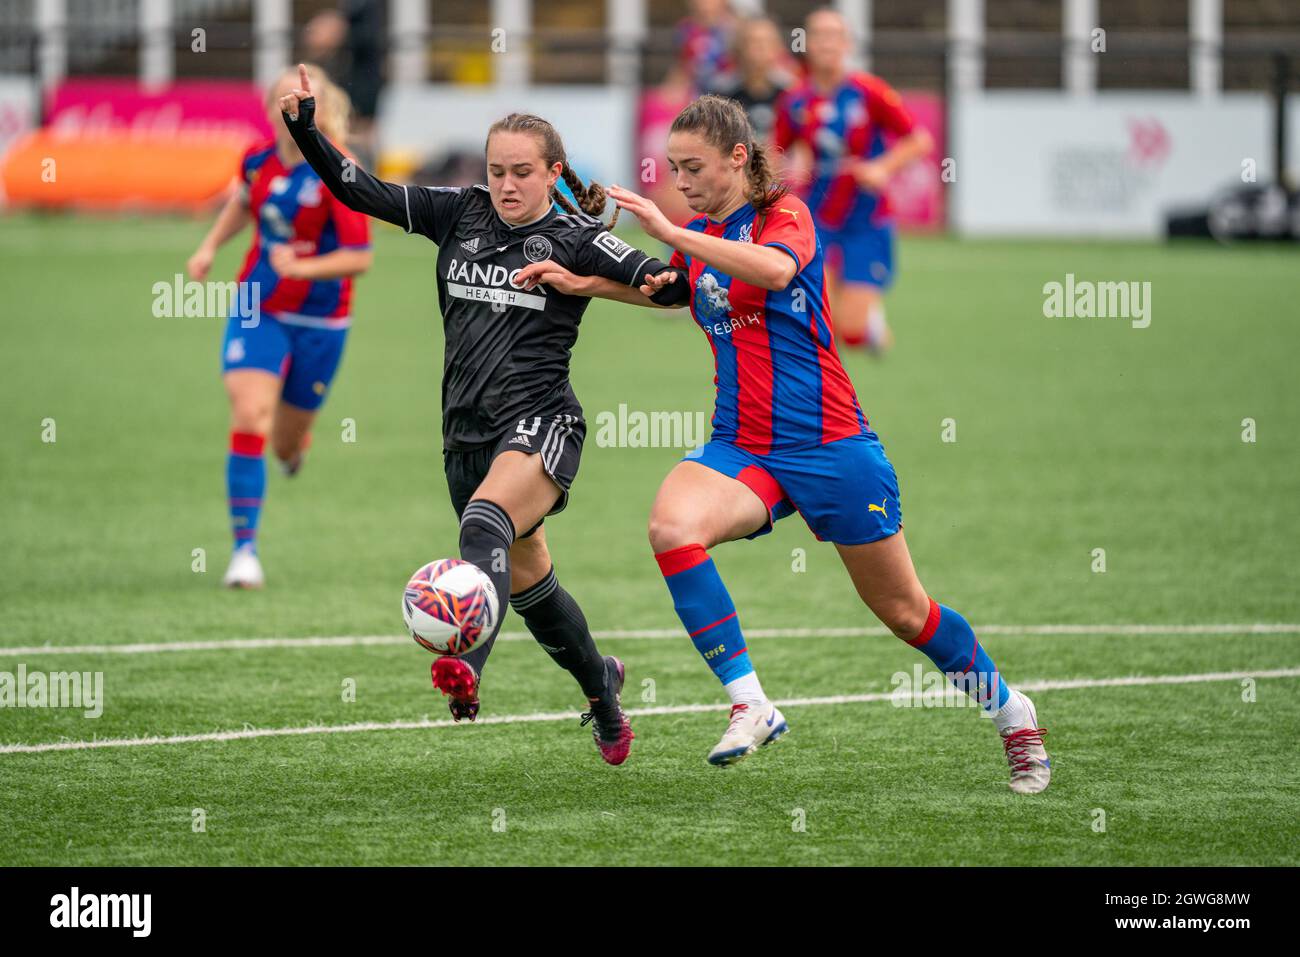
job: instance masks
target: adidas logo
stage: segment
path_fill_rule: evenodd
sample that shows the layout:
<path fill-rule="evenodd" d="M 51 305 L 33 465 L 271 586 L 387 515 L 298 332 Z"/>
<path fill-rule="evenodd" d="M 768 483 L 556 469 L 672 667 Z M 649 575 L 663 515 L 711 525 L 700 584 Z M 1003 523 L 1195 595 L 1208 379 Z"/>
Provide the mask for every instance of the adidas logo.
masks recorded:
<path fill-rule="evenodd" d="M 464 250 L 472 254 L 477 251 L 480 243 L 480 237 L 475 237 L 471 239 L 463 241 L 460 244 Z"/>
<path fill-rule="evenodd" d="M 531 448 L 531 444 L 529 441 L 527 436 L 521 434 L 512 438 L 508 444 L 516 444 L 514 443 L 522 444 Z"/>

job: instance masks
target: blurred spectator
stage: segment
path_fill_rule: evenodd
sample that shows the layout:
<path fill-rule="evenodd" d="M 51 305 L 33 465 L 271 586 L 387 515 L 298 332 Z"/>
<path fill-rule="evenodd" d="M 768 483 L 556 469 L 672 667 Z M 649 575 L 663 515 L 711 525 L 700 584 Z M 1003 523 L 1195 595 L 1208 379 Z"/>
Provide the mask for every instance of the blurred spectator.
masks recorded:
<path fill-rule="evenodd" d="M 674 40 L 679 56 L 677 68 L 696 94 L 714 92 L 729 84 L 733 67 L 731 55 L 732 38 L 735 27 L 735 17 L 727 0 L 690 0 L 691 13 L 675 27 Z"/>
<path fill-rule="evenodd" d="M 386 38 L 385 3 L 381 0 L 339 0 L 337 8 L 323 11 L 312 17 L 303 28 L 302 41 L 306 58 L 321 64 L 339 83 L 351 98 L 354 108 L 351 144 L 364 166 L 373 167 L 375 150 L 375 119 L 379 94 L 382 87 Z"/>
<path fill-rule="evenodd" d="M 643 189 L 674 222 L 685 222 L 694 215 L 676 187 L 674 177 L 667 166 L 666 149 L 669 128 L 678 113 L 697 95 L 734 87 L 732 45 L 737 21 L 727 0 L 691 0 L 689 14 L 676 25 L 673 39 L 678 56 L 662 83 L 643 92 L 640 104 L 638 148 L 642 161 L 641 173 Z"/>
<path fill-rule="evenodd" d="M 737 100 L 746 109 L 759 142 L 770 143 L 775 120 L 775 105 L 777 98 L 795 81 L 787 65 L 790 59 L 776 24 L 771 18 L 757 16 L 743 19 L 736 30 L 734 50 L 735 74 L 731 83 L 716 91 Z"/>

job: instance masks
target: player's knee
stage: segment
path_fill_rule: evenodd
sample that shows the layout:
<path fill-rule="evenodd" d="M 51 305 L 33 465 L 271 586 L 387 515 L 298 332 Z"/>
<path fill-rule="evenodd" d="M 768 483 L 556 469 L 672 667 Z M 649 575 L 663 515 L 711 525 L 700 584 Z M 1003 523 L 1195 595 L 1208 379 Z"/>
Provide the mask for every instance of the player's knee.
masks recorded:
<path fill-rule="evenodd" d="M 648 536 L 653 552 L 657 554 L 691 544 L 709 545 L 697 523 L 676 515 L 652 513 L 648 525 Z"/>
<path fill-rule="evenodd" d="M 893 596 L 874 602 L 871 606 L 873 612 L 890 631 L 902 640 L 913 640 L 923 630 L 929 615 L 929 598 L 922 593 L 918 595 L 903 595 Z"/>
<path fill-rule="evenodd" d="M 269 403 L 256 399 L 235 399 L 232 403 L 231 423 L 234 431 L 266 436 L 270 429 L 274 407 Z"/>
<path fill-rule="evenodd" d="M 516 532 L 508 513 L 496 503 L 486 499 L 474 499 L 465 507 L 460 524 L 460 546 L 463 557 L 487 554 L 491 556 L 494 571 L 506 571 L 510 566 L 510 555 Z"/>

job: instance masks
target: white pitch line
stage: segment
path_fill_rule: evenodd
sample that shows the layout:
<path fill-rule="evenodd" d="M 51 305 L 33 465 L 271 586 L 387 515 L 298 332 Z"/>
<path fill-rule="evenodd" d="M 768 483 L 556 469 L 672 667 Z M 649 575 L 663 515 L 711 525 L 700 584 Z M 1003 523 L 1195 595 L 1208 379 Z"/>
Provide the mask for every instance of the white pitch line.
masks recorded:
<path fill-rule="evenodd" d="M 316 725 L 204 733 L 184 735 L 93 739 L 89 741 L 69 741 L 0 745 L 0 754 L 34 753 L 230 741 L 274 737 L 448 728 L 458 726 L 452 719 L 418 721 L 364 722 L 341 725 Z M 1282 669 L 1221 672 L 1193 674 L 1045 680 L 1017 683 L 1016 688 L 1026 691 L 1071 690 L 1110 687 L 1131 687 L 1188 684 L 1231 680 L 1300 677 L 1300 666 Z M 895 695 L 894 691 L 862 694 L 778 699 L 775 703 L 784 707 L 806 707 L 890 701 Z M 582 717 L 577 711 L 485 716 L 473 723 L 477 726 L 570 721 Z M 728 711 L 730 703 L 699 703 L 695 704 L 628 709 L 627 714 L 632 717 Z"/>
<path fill-rule="evenodd" d="M 253 650 L 276 648 L 296 648 L 406 645 L 412 643 L 410 637 L 394 635 L 320 637 L 221 639 L 174 642 L 80 645 L 0 646 L 0 658 L 42 655 L 144 654 L 200 651 Z M 1300 634 L 1300 623 L 1209 624 L 1062 624 L 974 626 L 978 634 L 994 636 L 1165 636 L 1191 635 L 1277 635 Z M 885 636 L 891 634 L 883 625 L 833 628 L 784 628 L 744 629 L 749 638 L 793 638 Z M 686 634 L 681 629 L 594 630 L 595 640 L 648 639 L 684 639 Z M 501 641 L 532 640 L 527 632 L 503 632 L 497 638 Z"/>

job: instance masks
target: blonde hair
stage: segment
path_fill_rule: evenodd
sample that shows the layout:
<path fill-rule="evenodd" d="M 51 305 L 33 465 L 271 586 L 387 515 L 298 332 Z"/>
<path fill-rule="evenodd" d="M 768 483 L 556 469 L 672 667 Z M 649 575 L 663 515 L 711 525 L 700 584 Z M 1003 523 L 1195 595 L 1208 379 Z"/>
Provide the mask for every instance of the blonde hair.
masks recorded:
<path fill-rule="evenodd" d="M 316 124 L 329 140 L 342 147 L 347 141 L 352 114 L 352 103 L 347 93 L 331 79 L 328 73 L 319 65 L 307 63 L 306 67 L 316 103 Z M 284 71 L 268 91 L 267 100 L 268 108 L 277 98 L 276 93 L 284 77 L 292 77 L 296 81 L 298 76 L 296 67 Z"/>

